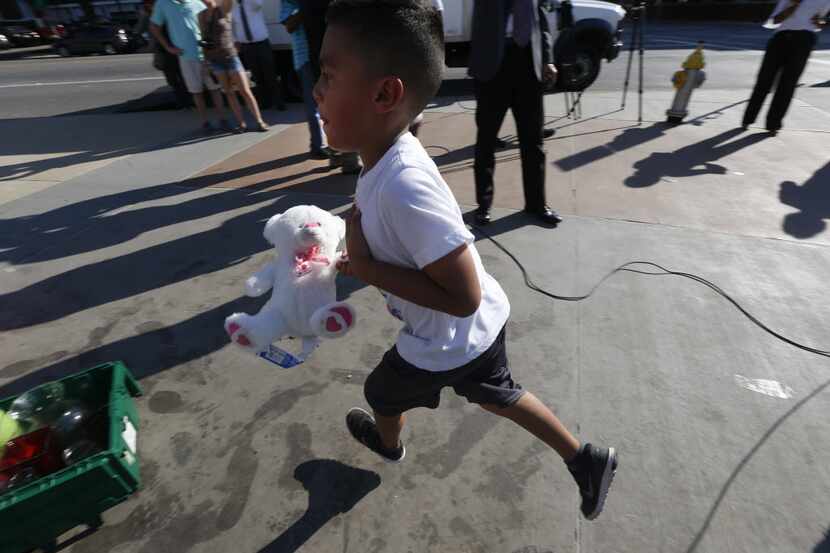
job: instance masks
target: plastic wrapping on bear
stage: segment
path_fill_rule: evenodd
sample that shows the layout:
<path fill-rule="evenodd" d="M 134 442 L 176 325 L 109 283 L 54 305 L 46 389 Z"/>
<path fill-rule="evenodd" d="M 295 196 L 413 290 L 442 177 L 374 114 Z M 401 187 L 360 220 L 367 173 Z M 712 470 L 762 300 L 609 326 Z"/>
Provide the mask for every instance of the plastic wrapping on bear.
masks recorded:
<path fill-rule="evenodd" d="M 341 248 L 345 238 L 345 223 L 343 219 L 313 205 L 299 205 L 272 217 L 266 223 L 263 235 L 274 248 L 274 257 L 247 280 L 245 286 L 246 296 L 259 297 L 271 290 L 271 297 L 256 314 L 235 313 L 225 319 L 225 329 L 230 338 L 238 347 L 284 368 L 289 368 L 303 363 L 319 344 L 321 338 L 337 338 L 346 334 L 356 324 L 355 310 L 348 303 L 336 301 L 336 262 L 344 253 Z M 302 342 L 302 352 L 290 353 L 273 344 L 286 337 L 300 338 Z"/>

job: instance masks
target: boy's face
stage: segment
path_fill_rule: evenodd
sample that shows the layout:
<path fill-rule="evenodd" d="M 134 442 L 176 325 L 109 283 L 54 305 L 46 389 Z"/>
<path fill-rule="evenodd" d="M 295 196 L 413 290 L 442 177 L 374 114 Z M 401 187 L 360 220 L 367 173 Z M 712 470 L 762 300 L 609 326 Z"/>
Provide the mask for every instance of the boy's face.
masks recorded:
<path fill-rule="evenodd" d="M 372 135 L 374 79 L 370 78 L 362 60 L 354 48 L 349 32 L 336 26 L 329 26 L 324 37 L 320 56 L 321 76 L 314 88 L 314 96 L 329 144 L 332 148 L 342 151 L 360 151 Z"/>

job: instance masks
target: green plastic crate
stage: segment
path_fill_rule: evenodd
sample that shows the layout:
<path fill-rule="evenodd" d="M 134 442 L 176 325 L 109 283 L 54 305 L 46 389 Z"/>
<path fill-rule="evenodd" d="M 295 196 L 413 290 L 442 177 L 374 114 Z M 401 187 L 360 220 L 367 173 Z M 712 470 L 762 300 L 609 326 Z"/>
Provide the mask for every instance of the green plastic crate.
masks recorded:
<path fill-rule="evenodd" d="M 133 398 L 142 394 L 140 386 L 124 364 L 118 361 L 100 365 L 61 379 L 69 395 L 76 396 L 93 409 L 99 408 L 106 411 L 107 417 L 106 437 L 108 441 L 107 449 L 68 467 L 0 495 L 0 553 L 19 553 L 39 547 L 52 548 L 59 535 L 81 524 L 94 528 L 100 526 L 102 512 L 123 501 L 137 490 L 140 484 L 139 463 L 136 447 L 138 425 L 138 414 Z M 0 409 L 7 410 L 15 397 L 0 399 Z"/>

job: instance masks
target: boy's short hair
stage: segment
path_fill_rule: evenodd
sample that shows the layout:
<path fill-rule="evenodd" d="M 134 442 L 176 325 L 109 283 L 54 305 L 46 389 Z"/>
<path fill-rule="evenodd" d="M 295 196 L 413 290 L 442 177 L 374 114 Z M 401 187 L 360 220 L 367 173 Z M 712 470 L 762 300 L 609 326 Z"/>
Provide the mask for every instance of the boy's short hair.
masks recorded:
<path fill-rule="evenodd" d="M 355 49 L 366 62 L 365 67 L 371 74 L 384 75 L 394 75 L 402 80 L 410 99 L 411 116 L 421 112 L 436 93 L 443 79 L 444 56 L 442 16 L 438 10 L 420 0 L 336 0 L 328 7 L 327 24 L 345 29 L 356 39 Z"/>

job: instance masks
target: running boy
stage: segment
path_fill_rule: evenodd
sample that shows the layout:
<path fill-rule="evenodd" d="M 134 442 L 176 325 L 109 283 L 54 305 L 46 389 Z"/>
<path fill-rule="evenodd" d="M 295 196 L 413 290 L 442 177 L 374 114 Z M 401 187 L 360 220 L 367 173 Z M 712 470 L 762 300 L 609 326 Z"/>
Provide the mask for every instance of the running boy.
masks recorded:
<path fill-rule="evenodd" d="M 347 413 L 346 425 L 356 440 L 389 462 L 403 461 L 406 452 L 400 437 L 406 411 L 418 407 L 437 408 L 442 387 L 452 386 L 455 392 L 492 413 L 512 420 L 552 447 L 563 458 L 581 490 L 583 515 L 591 520 L 601 512 L 617 463 L 615 450 L 579 443 L 544 404 L 513 381 L 508 367 L 505 346 L 505 326 L 511 306 L 498 282 L 485 271 L 455 198 L 421 144 L 407 130 L 414 117 L 423 110 L 441 84 L 443 67 L 443 39 L 439 12 L 417 0 L 337 0 L 328 8 L 328 26 L 321 53 L 321 75 L 314 92 L 330 145 L 338 150 L 359 152 L 365 166 L 357 185 L 355 206 L 349 219 L 347 238 L 348 261 L 340 262 L 340 270 L 382 290 L 390 312 L 405 323 L 393 348 L 389 350 L 365 382 L 365 396 L 375 415 L 355 407 Z"/>

